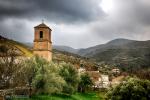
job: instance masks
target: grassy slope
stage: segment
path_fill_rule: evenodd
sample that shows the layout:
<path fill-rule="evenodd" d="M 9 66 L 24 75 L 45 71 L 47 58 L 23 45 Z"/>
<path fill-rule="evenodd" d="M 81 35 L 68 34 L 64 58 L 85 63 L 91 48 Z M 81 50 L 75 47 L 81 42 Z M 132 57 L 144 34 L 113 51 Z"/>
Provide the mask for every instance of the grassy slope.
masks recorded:
<path fill-rule="evenodd" d="M 49 96 L 45 95 L 41 95 L 33 97 L 31 99 L 25 98 L 27 99 L 14 99 L 17 100 L 104 100 L 102 97 L 102 95 L 98 95 L 95 93 L 77 93 L 71 96 L 61 95 L 53 95 Z"/>
<path fill-rule="evenodd" d="M 32 51 L 26 46 L 25 45 L 15 41 L 11 40 L 7 40 L 3 41 L 0 41 L 0 44 L 9 45 L 13 47 L 15 47 L 19 50 L 25 55 L 23 56 L 29 57 L 33 56 Z"/>
<path fill-rule="evenodd" d="M 31 50 L 30 50 L 22 44 L 18 43 L 13 43 L 15 47 L 16 47 L 20 50 L 26 55 L 24 56 L 30 57 L 34 56 L 33 55 Z"/>

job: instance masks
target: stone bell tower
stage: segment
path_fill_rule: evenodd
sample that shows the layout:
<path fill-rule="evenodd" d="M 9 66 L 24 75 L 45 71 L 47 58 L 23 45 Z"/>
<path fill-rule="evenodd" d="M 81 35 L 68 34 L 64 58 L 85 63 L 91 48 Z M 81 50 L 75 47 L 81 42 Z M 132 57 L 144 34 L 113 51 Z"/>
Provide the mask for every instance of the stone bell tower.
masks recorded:
<path fill-rule="evenodd" d="M 53 60 L 52 59 L 52 48 L 51 35 L 51 31 L 52 31 L 48 26 L 43 23 L 45 22 L 43 22 L 37 26 L 34 27 L 34 43 L 33 52 L 34 54 L 44 58 L 45 59 L 49 61 Z"/>

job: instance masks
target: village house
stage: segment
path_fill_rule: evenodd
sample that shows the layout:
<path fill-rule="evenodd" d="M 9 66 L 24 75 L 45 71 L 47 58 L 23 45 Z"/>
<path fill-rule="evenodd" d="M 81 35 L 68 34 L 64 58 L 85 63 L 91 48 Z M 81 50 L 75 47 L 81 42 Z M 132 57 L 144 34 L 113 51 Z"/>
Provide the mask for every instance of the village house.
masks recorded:
<path fill-rule="evenodd" d="M 94 84 L 93 87 L 96 88 L 109 88 L 110 85 L 109 76 L 107 75 L 100 74 L 99 71 L 87 71 L 87 72 L 91 78 Z"/>
<path fill-rule="evenodd" d="M 95 88 L 99 88 L 100 82 L 99 80 L 101 79 L 101 73 L 100 75 L 99 71 L 87 71 L 87 72 L 91 78 L 94 84 L 93 87 Z"/>
<path fill-rule="evenodd" d="M 118 74 L 120 73 L 120 69 L 116 68 L 113 68 L 112 71 L 113 73 Z"/>
<path fill-rule="evenodd" d="M 101 77 L 99 81 L 101 82 L 99 83 L 101 83 L 99 88 L 109 88 L 110 84 L 109 77 L 108 75 L 101 75 Z"/>

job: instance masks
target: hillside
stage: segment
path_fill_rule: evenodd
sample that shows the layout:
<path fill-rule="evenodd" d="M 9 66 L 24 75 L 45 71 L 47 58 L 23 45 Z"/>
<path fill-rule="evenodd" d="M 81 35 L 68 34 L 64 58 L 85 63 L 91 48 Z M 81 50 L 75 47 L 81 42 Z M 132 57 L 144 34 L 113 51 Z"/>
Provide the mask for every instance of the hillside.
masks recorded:
<path fill-rule="evenodd" d="M 81 49 L 74 49 L 70 47 L 60 46 L 59 45 L 56 49 L 60 51 L 64 51 L 71 52 L 90 59 L 94 59 L 97 63 L 103 63 L 111 65 L 118 66 L 122 68 L 134 68 L 132 69 L 138 68 L 142 68 L 146 67 L 146 68 L 150 66 L 150 41 L 139 41 L 124 39 L 116 39 L 104 44 L 103 44 L 95 46 L 89 48 Z M 71 50 L 69 49 L 67 48 L 71 48 Z M 73 52 L 74 51 L 76 52 Z"/>
<path fill-rule="evenodd" d="M 16 54 L 18 56 L 24 56 L 29 57 L 33 56 L 32 52 L 29 48 L 29 47 L 25 45 L 20 43 L 13 40 L 8 39 L 1 36 L 0 37 L 0 53 L 1 55 L 0 56 L 4 56 L 2 55 L 6 53 L 10 52 L 8 53 L 12 52 Z"/>
<path fill-rule="evenodd" d="M 139 41 L 124 39 L 115 39 L 117 40 L 113 40 L 105 44 L 99 45 L 84 49 L 74 49 L 70 47 L 66 46 L 53 46 L 53 61 L 59 62 L 62 61 L 69 62 L 77 66 L 78 68 L 82 63 L 88 70 L 90 69 L 94 70 L 95 69 L 97 65 L 95 62 L 95 61 L 100 64 L 103 63 L 108 64 L 112 66 L 119 66 L 119 67 L 124 69 L 131 68 L 135 69 L 136 68 L 141 68 L 146 67 L 146 68 L 150 66 L 150 41 Z M 31 57 L 33 55 L 31 49 L 32 49 L 32 45 L 33 44 L 29 43 L 26 45 L 23 44 L 15 41 L 4 38 L 1 37 L 0 44 L 1 45 L 8 45 L 9 47 L 13 46 L 13 47 L 17 48 L 18 51 L 22 53 L 19 54 Z"/>
<path fill-rule="evenodd" d="M 79 49 L 75 49 L 71 47 L 67 46 L 55 45 L 53 45 L 53 49 L 59 50 L 60 51 L 64 51 L 72 53 L 77 54 L 78 50 Z"/>
<path fill-rule="evenodd" d="M 78 53 L 79 54 L 83 56 L 88 57 L 94 59 L 96 59 L 97 62 L 104 62 L 108 64 L 111 64 L 122 67 L 129 67 L 134 69 L 134 67 L 137 68 L 145 67 L 149 67 L 150 65 L 150 41 L 138 41 L 123 39 L 118 39 L 111 41 L 105 44 L 95 46 L 90 48 L 84 49 L 79 50 Z"/>
<path fill-rule="evenodd" d="M 95 46 L 89 48 L 81 49 L 74 49 L 70 47 L 66 46 L 53 46 L 54 49 L 60 52 L 62 53 L 60 54 L 67 52 L 66 54 L 69 54 L 70 51 L 70 54 L 76 54 L 82 56 L 82 58 L 86 57 L 87 58 L 95 60 L 98 63 L 103 63 L 111 65 L 118 66 L 124 68 L 138 68 L 149 67 L 150 65 L 150 41 L 139 41 L 124 39 L 116 39 L 104 44 L 103 44 Z M 64 57 L 66 56 L 59 56 L 58 59 L 62 58 L 63 60 L 67 59 Z"/>
<path fill-rule="evenodd" d="M 91 60 L 85 57 L 83 57 L 73 53 L 71 53 L 64 51 L 61 49 L 63 51 L 58 50 L 60 49 L 56 50 L 54 47 L 52 51 L 53 53 L 53 61 L 58 63 L 61 62 L 65 62 L 70 63 L 74 65 L 78 68 L 82 65 L 83 66 L 88 70 L 95 70 L 97 68 L 97 64 Z M 32 49 L 32 44 L 30 43 L 26 44 L 20 43 L 16 41 L 5 38 L 1 36 L 0 37 L 0 56 L 4 56 L 4 55 L 6 52 L 5 53 L 5 48 L 10 49 L 7 51 L 11 52 L 9 51 L 12 50 L 14 51 L 10 51 L 16 54 L 16 56 L 20 56 L 31 57 L 33 56 Z M 5 56 L 9 56 L 10 55 L 5 55 Z M 60 46 L 63 47 L 65 46 Z"/>
<path fill-rule="evenodd" d="M 100 52 L 102 52 L 108 49 L 114 49 L 112 48 L 122 47 L 127 44 L 133 42 L 133 40 L 123 39 L 117 39 L 113 40 L 105 44 L 97 45 L 89 48 L 77 50 L 79 51 L 76 53 L 82 56 L 91 57 L 91 56 Z"/>

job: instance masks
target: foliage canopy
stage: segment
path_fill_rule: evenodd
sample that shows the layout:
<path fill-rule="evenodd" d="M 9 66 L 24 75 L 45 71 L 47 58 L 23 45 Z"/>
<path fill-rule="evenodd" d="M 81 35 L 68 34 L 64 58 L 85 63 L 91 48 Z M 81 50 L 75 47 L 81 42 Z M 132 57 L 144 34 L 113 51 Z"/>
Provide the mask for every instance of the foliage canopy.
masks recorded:
<path fill-rule="evenodd" d="M 109 91 L 108 91 L 107 96 L 108 98 L 106 99 L 113 100 L 150 100 L 150 81 L 146 80 L 141 80 L 137 78 L 128 78 L 128 79 L 114 88 L 113 88 Z"/>

